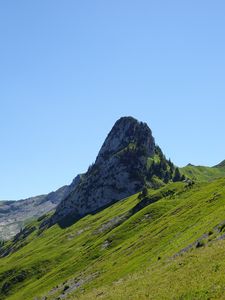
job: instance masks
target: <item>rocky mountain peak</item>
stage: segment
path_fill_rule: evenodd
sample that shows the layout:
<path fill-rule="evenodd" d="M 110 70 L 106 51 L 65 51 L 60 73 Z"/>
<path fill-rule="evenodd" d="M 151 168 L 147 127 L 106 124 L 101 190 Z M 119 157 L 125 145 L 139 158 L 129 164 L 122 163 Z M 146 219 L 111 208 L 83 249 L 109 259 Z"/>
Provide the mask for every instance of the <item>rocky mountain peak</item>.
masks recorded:
<path fill-rule="evenodd" d="M 114 155 L 123 149 L 129 146 L 132 146 L 145 148 L 147 156 L 151 156 L 154 150 L 155 145 L 151 130 L 146 123 L 140 122 L 132 117 L 122 117 L 117 121 L 108 135 L 96 159 L 96 163 L 99 163 L 107 159 L 111 156 Z"/>
<path fill-rule="evenodd" d="M 94 164 L 90 166 L 87 172 L 83 174 L 75 188 L 58 206 L 55 213 L 49 221 L 48 226 L 57 223 L 67 222 L 69 219 L 76 220 L 87 214 L 95 212 L 104 207 L 138 192 L 147 184 L 151 185 L 151 181 L 155 171 L 157 172 L 157 176 L 161 176 L 160 171 L 167 172 L 168 165 L 159 147 L 155 145 L 155 142 L 150 129 L 146 123 L 140 122 L 132 117 L 123 117 L 117 121 L 108 135 L 101 148 Z M 158 165 L 154 163 L 154 155 L 158 156 L 158 160 L 164 161 Z M 166 174 L 170 180 L 171 175 Z M 151 163 L 153 166 L 151 169 Z"/>

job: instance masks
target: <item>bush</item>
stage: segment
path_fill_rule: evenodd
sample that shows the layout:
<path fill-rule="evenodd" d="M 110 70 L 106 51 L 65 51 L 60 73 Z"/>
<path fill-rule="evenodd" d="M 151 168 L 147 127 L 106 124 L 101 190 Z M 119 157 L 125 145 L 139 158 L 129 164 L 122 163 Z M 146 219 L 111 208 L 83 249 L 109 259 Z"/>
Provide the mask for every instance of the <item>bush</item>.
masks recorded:
<path fill-rule="evenodd" d="M 69 285 L 65 285 L 63 291 L 65 291 L 69 289 Z"/>
<path fill-rule="evenodd" d="M 147 197 L 148 193 L 148 191 L 147 187 L 143 187 L 142 191 L 141 192 L 138 197 L 140 199 Z"/>

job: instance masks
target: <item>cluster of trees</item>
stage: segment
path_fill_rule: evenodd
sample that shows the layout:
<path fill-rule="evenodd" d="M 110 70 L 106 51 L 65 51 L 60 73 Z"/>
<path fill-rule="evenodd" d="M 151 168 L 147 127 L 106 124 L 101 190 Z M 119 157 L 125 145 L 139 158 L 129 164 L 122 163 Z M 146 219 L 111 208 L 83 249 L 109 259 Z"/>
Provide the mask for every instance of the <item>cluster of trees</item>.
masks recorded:
<path fill-rule="evenodd" d="M 176 167 L 174 172 L 173 179 L 174 182 L 181 181 L 185 180 L 186 179 L 184 175 L 182 175 L 177 167 Z"/>
<path fill-rule="evenodd" d="M 151 180 L 152 176 L 154 175 L 158 177 L 164 181 L 166 183 L 170 182 L 168 181 L 178 182 L 176 181 L 181 181 L 185 179 L 185 176 L 180 173 L 179 168 L 175 167 L 171 160 L 167 160 L 166 158 L 159 147 L 156 147 L 156 154 L 158 155 L 159 159 L 158 161 L 153 161 L 148 171 L 148 175 L 146 179 Z"/>

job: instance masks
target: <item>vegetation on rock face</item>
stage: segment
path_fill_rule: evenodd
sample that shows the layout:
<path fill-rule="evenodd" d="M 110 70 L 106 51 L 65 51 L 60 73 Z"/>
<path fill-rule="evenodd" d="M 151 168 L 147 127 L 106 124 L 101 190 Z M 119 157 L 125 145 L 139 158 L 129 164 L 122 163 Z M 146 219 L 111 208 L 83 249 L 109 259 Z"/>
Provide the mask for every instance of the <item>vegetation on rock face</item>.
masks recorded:
<path fill-rule="evenodd" d="M 170 181 L 176 182 L 185 180 L 185 175 L 180 173 L 180 170 L 176 167 L 174 165 L 169 159 L 168 161 L 159 146 L 156 146 L 155 151 L 155 155 L 151 158 L 149 158 L 147 180 L 150 184 L 151 187 L 159 187 L 160 180 L 163 185 L 163 183 L 167 184 Z"/>

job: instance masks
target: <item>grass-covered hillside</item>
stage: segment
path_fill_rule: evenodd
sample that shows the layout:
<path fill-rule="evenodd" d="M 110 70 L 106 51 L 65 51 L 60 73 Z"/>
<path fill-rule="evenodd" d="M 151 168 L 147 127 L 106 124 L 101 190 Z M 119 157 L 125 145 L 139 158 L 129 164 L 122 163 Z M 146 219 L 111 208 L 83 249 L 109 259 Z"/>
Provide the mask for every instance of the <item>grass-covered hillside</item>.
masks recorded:
<path fill-rule="evenodd" d="M 38 230 L 38 226 L 43 220 L 31 223 L 13 242 L 8 242 L 1 247 L 2 254 L 12 253 L 0 259 L 0 299 L 18 300 L 39 299 L 170 299 L 223 299 L 225 287 L 224 261 L 225 249 L 225 177 L 214 181 L 193 184 L 182 182 L 170 183 L 158 190 L 149 190 L 147 195 L 134 195 L 107 208 L 96 214 L 89 215 L 67 228 L 62 228 L 57 224 L 42 232 Z"/>
<path fill-rule="evenodd" d="M 225 161 L 222 162 L 216 166 L 212 167 L 200 166 L 195 166 L 190 164 L 182 168 L 180 168 L 181 173 L 190 178 L 194 180 L 201 181 L 211 181 L 225 176 Z"/>

